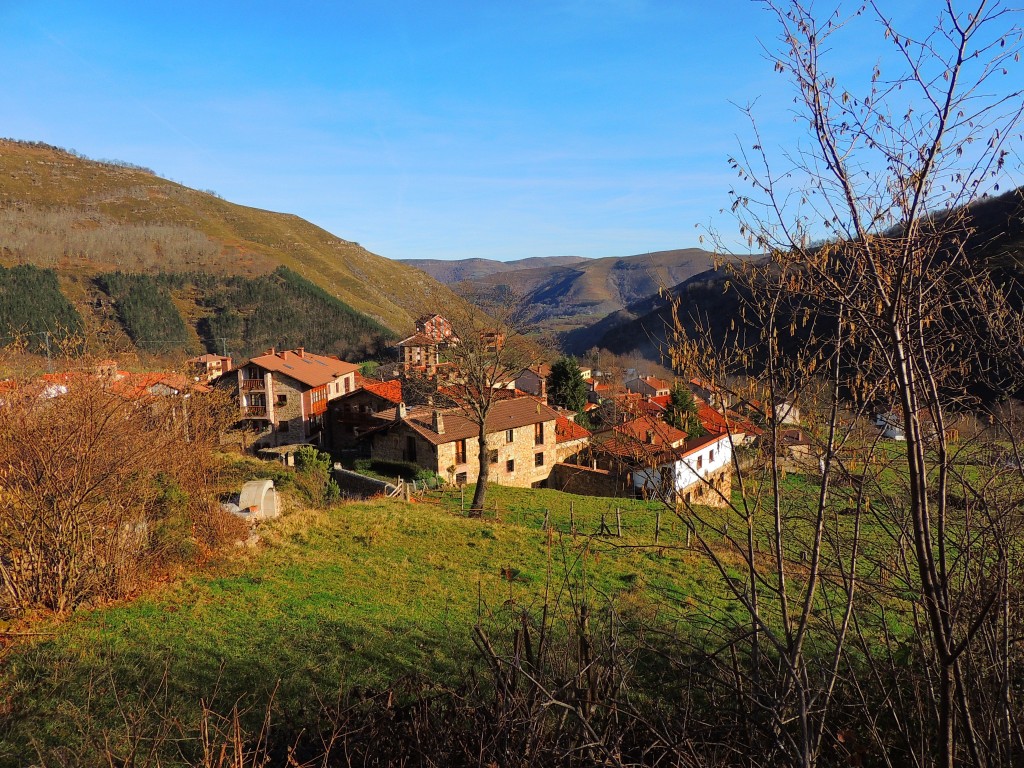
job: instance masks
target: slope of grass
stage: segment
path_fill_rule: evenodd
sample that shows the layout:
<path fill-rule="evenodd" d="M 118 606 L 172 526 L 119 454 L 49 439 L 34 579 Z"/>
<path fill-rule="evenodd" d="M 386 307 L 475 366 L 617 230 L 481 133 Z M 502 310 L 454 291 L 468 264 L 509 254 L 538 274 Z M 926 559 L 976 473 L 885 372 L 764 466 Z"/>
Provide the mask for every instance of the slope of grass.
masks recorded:
<path fill-rule="evenodd" d="M 0 709 L 11 713 L 6 728 L 0 724 L 0 763 L 10 762 L 31 739 L 47 749 L 74 742 L 76 724 L 87 710 L 102 720 L 114 717 L 111 687 L 115 684 L 128 701 L 167 675 L 166 706 L 183 719 L 194 717 L 201 697 L 266 699 L 274 688 L 283 711 L 302 712 L 313 696 L 352 686 L 385 687 L 409 677 L 454 685 L 474 657 L 470 631 L 475 623 L 541 604 L 545 594 L 585 593 L 598 605 L 617 598 L 640 609 L 660 587 L 670 585 L 680 593 L 706 593 L 708 575 L 691 554 L 638 547 L 639 539 L 603 540 L 546 533 L 525 521 L 466 519 L 437 504 L 379 501 L 341 505 L 325 512 L 296 509 L 264 529 L 265 546 L 253 555 L 232 557 L 210 570 L 123 604 L 82 613 L 54 628 L 55 636 L 19 650 L 7 659 Z"/>

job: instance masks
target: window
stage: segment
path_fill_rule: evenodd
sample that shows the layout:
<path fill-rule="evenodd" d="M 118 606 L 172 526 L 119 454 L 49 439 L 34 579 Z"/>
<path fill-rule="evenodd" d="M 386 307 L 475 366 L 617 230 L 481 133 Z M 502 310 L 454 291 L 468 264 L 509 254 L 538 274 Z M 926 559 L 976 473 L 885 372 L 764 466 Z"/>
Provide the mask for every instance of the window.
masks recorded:
<path fill-rule="evenodd" d="M 276 397 L 276 405 L 279 407 L 287 405 L 287 395 L 283 394 L 278 394 Z"/>
<path fill-rule="evenodd" d="M 509 473 L 513 473 L 515 470 L 515 463 L 514 459 L 508 459 L 506 462 L 506 471 Z"/>
<path fill-rule="evenodd" d="M 288 420 L 281 420 L 278 425 L 278 431 L 282 433 L 288 433 L 290 428 Z"/>
<path fill-rule="evenodd" d="M 492 449 L 488 451 L 488 456 L 490 464 L 497 464 L 499 460 L 498 453 L 498 449 Z"/>
<path fill-rule="evenodd" d="M 463 472 L 456 474 L 455 479 L 456 484 L 461 486 L 467 483 L 467 472 Z"/>
<path fill-rule="evenodd" d="M 510 443 L 514 442 L 514 429 L 509 429 L 506 433 L 506 443 Z"/>
<path fill-rule="evenodd" d="M 701 469 L 703 465 L 703 455 L 698 455 L 696 465 L 697 469 Z"/>
<path fill-rule="evenodd" d="M 346 394 L 350 392 L 350 377 L 346 376 L 344 379 L 344 393 Z"/>
<path fill-rule="evenodd" d="M 466 442 L 464 438 L 463 440 L 456 441 L 455 446 L 455 464 L 461 464 L 466 462 Z"/>
<path fill-rule="evenodd" d="M 535 427 L 535 445 L 540 445 L 544 443 L 544 424 L 541 422 L 539 422 L 534 425 Z"/>
<path fill-rule="evenodd" d="M 544 453 L 540 452 L 535 454 L 535 466 L 540 467 L 544 465 Z"/>
<path fill-rule="evenodd" d="M 708 459 L 709 463 L 714 461 L 714 448 L 709 451 Z"/>

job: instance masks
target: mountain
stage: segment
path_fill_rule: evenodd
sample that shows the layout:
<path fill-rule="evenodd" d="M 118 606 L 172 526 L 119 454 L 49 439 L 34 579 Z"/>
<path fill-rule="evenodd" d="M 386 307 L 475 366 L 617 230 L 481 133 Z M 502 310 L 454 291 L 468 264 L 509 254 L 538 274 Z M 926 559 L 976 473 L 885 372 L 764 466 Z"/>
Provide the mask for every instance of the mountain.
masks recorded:
<path fill-rule="evenodd" d="M 399 260 L 404 264 L 420 269 L 444 284 L 450 284 L 478 280 L 500 273 L 576 265 L 589 260 L 585 258 L 576 256 L 558 256 L 556 257 L 532 257 L 504 262 L 490 259 L 477 258 L 454 260 L 430 259 L 413 259 Z"/>
<path fill-rule="evenodd" d="M 452 262 L 429 260 L 425 267 L 441 281 L 461 281 L 465 287 L 465 294 L 492 301 L 515 300 L 522 309 L 524 323 L 540 331 L 563 333 L 583 327 L 657 293 L 663 287 L 675 285 L 714 266 L 715 254 L 699 249 L 679 249 L 626 256 L 589 259 L 566 257 L 537 258 L 503 262 L 475 259 Z"/>
<path fill-rule="evenodd" d="M 727 294 L 725 290 L 726 272 L 724 268 L 710 269 L 695 275 L 666 290 L 648 296 L 602 318 L 593 324 L 572 330 L 560 336 L 560 345 L 566 353 L 580 355 L 595 347 L 608 350 L 617 354 L 637 353 L 650 360 L 661 363 L 667 328 L 672 320 L 668 295 L 683 297 L 682 311 L 686 315 L 691 309 L 726 326 L 736 314 L 735 294 Z"/>
<path fill-rule="evenodd" d="M 980 199 L 967 208 L 967 227 L 972 233 L 961 247 L 975 261 L 991 270 L 995 282 L 1003 287 L 1010 304 L 1019 311 L 1024 311 L 1024 186 L 1001 195 Z M 661 351 L 665 346 L 666 330 L 672 321 L 668 300 L 660 295 L 651 295 L 587 326 L 570 331 L 561 337 L 561 345 L 566 352 L 579 355 L 596 346 L 617 354 L 638 353 L 653 361 L 665 362 Z M 717 339 L 722 339 L 732 323 L 740 324 L 739 298 L 735 290 L 726 290 L 727 276 L 723 268 L 700 273 L 674 286 L 669 293 L 681 298 L 680 319 L 691 333 L 696 328 L 692 318 L 699 317 Z M 794 343 L 805 343 L 805 339 L 797 331 Z"/>
<path fill-rule="evenodd" d="M 398 335 L 412 329 L 415 317 L 463 301 L 452 291 L 416 268 L 384 258 L 295 216 L 234 204 L 210 192 L 198 191 L 156 176 L 152 171 L 126 163 L 91 160 L 49 145 L 0 139 L 0 266 L 27 264 L 55 270 L 63 291 L 82 313 L 96 304 L 95 277 L 105 273 L 200 273 L 251 279 L 268 276 L 281 266 L 323 290 L 351 309 Z"/>

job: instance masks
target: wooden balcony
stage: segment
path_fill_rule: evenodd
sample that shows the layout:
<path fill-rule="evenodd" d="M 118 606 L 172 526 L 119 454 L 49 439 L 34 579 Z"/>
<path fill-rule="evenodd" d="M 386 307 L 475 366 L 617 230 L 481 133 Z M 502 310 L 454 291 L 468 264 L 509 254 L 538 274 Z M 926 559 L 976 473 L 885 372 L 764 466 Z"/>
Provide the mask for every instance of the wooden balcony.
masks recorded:
<path fill-rule="evenodd" d="M 243 391 L 260 390 L 265 390 L 265 383 L 263 378 L 257 378 L 253 379 L 241 379 L 241 388 Z"/>
<path fill-rule="evenodd" d="M 242 415 L 246 418 L 267 418 L 267 410 L 265 406 L 242 406 Z"/>

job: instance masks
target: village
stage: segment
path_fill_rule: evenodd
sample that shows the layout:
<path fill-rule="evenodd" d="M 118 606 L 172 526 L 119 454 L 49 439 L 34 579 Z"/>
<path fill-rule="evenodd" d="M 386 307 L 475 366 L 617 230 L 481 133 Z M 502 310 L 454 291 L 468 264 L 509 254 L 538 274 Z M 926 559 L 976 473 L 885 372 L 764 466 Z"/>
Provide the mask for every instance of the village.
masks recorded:
<path fill-rule="evenodd" d="M 398 343 L 394 361 L 369 368 L 304 349 L 271 349 L 238 365 L 229 356 L 206 354 L 188 360 L 186 372 L 133 373 L 121 370 L 115 360 L 102 360 L 87 371 L 46 374 L 42 377 L 46 397 L 58 397 L 86 378 L 129 398 L 169 398 L 186 411 L 189 398 L 220 392 L 234 403 L 233 435 L 242 435 L 241 449 L 291 466 L 298 449 L 311 445 L 333 456 L 345 495 L 358 493 L 345 485 L 353 466 L 384 468 L 384 474 L 429 477 L 435 485 L 465 486 L 477 482 L 481 469 L 479 412 L 467 403 L 468 386 L 451 354 L 460 341 L 446 317 L 436 314 L 417 319 L 414 333 Z M 485 422 L 487 481 L 503 486 L 552 489 L 587 496 L 653 499 L 676 505 L 726 506 L 730 499 L 738 452 L 750 448 L 762 435 L 767 422 L 776 418 L 789 457 L 808 463 L 811 443 L 801 428 L 798 405 L 781 401 L 766 412 L 760 403 L 739 400 L 724 389 L 698 379 L 669 381 L 633 369 L 613 374 L 578 366 L 574 359 L 569 364 L 586 398 L 573 410 L 551 389 L 552 363 L 536 362 L 517 370 L 493 368 L 488 371 L 490 386 Z M 498 333 L 488 348 L 506 343 Z"/>

